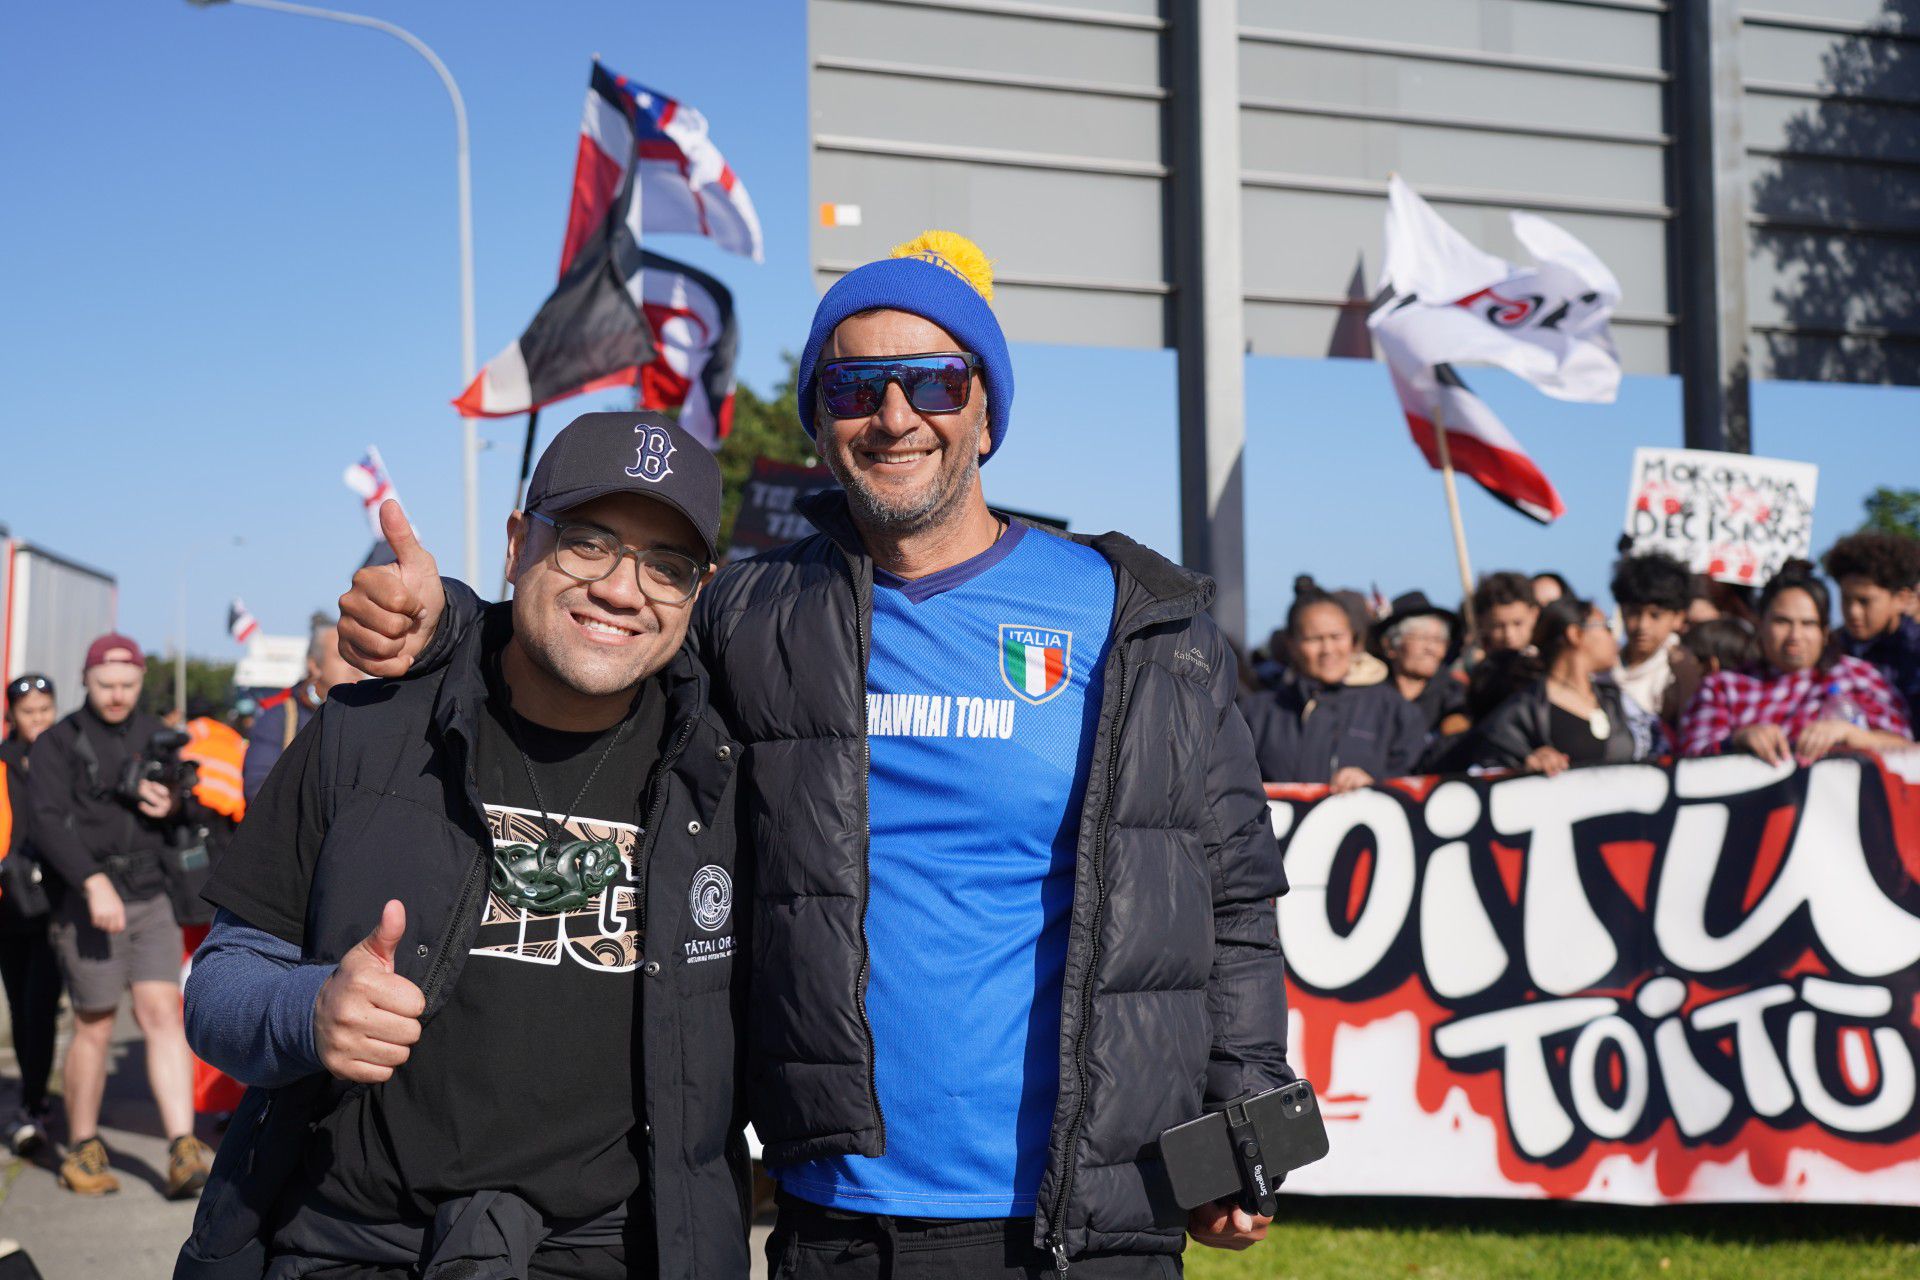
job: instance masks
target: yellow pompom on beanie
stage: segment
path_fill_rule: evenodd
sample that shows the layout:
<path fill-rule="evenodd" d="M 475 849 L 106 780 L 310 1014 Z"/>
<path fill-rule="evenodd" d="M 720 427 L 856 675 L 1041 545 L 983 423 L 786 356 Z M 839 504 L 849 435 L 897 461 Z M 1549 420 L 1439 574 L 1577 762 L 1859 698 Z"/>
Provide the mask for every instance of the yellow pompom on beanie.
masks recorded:
<path fill-rule="evenodd" d="M 895 246 L 890 250 L 889 258 L 913 258 L 929 262 L 958 274 L 971 285 L 984 301 L 991 303 L 993 299 L 993 264 L 973 241 L 957 233 L 941 230 L 928 230 L 911 240 Z"/>

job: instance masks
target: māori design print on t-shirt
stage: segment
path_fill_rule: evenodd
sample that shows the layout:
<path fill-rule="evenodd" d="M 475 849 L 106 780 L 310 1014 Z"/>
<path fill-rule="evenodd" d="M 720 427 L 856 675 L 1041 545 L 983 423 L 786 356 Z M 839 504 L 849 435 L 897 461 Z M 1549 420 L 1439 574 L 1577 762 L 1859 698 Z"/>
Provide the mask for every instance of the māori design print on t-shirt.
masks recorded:
<path fill-rule="evenodd" d="M 569 959 L 591 969 L 627 973 L 639 964 L 637 851 L 641 828 L 632 824 L 577 817 L 560 820 L 551 839 L 546 819 L 539 812 L 507 806 L 484 806 L 494 847 L 493 878 L 473 954 L 555 966 Z M 560 909 L 546 912 L 511 905 L 501 891 L 504 876 L 522 896 L 551 897 Z"/>

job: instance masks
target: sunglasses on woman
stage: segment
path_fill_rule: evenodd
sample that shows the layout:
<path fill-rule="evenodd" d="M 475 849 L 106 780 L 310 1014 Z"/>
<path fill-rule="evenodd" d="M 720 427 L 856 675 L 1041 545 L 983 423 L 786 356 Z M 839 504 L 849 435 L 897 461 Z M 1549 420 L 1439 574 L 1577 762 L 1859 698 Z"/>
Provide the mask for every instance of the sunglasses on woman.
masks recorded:
<path fill-rule="evenodd" d="M 979 356 L 965 352 L 944 352 L 885 358 L 856 358 L 828 361 L 820 368 L 819 383 L 826 410 L 837 419 L 868 417 L 878 412 L 889 384 L 897 384 L 910 405 L 923 414 L 949 414 L 964 408 L 968 402 L 973 371 L 980 366 Z"/>
<path fill-rule="evenodd" d="M 19 698 L 34 692 L 44 692 L 52 695 L 52 684 L 46 676 L 20 676 L 5 685 L 6 700 L 10 703 Z"/>

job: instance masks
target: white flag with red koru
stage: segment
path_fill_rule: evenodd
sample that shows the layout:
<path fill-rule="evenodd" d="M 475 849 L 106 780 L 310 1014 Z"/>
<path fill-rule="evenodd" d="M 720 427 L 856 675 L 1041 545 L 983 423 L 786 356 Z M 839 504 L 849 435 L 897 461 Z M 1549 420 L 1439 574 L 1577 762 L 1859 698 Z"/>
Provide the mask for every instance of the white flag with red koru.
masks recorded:
<path fill-rule="evenodd" d="M 1452 365 L 1489 363 L 1506 369 L 1554 398 L 1601 404 L 1614 400 L 1622 373 L 1610 334 L 1610 319 L 1621 294 L 1616 278 L 1584 244 L 1547 219 L 1517 211 L 1510 214 L 1512 231 L 1536 262 L 1522 267 L 1481 250 L 1451 227 L 1397 176 L 1390 183 L 1385 259 L 1370 327 L 1388 364 L 1414 437 L 1431 465 L 1439 467 L 1434 431 L 1444 429 L 1451 461 L 1497 498 L 1545 524 L 1566 509 L 1552 485 L 1493 412 L 1461 382 Z"/>

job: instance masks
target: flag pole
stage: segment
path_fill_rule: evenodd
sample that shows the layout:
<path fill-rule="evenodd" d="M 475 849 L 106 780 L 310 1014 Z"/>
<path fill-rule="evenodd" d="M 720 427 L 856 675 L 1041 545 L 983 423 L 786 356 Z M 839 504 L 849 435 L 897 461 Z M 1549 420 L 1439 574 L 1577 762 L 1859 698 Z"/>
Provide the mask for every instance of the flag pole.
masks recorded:
<path fill-rule="evenodd" d="M 1445 424 L 1445 394 L 1436 399 L 1434 415 L 1435 440 L 1447 503 L 1463 594 L 1462 613 L 1467 632 L 1471 634 L 1475 628 L 1472 575 L 1458 496 L 1454 469 L 1452 465 Z"/>
<path fill-rule="evenodd" d="M 532 466 L 539 412 L 537 407 L 528 412 L 525 439 L 512 509 L 518 511 L 523 501 Z M 508 581 L 508 569 L 503 563 L 501 587 L 498 598 L 504 599 L 507 593 Z"/>

